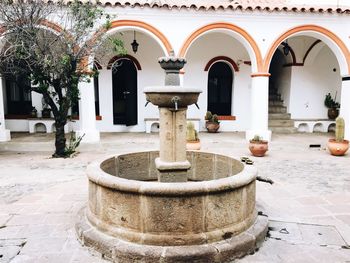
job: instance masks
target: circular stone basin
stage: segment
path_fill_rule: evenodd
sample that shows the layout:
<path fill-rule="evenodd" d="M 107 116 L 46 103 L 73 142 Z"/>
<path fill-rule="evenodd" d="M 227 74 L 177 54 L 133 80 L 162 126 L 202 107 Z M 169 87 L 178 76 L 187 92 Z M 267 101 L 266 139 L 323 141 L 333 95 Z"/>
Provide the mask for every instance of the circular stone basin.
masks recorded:
<path fill-rule="evenodd" d="M 172 98 L 177 97 L 178 108 L 186 107 L 195 103 L 198 101 L 199 94 L 202 92 L 200 89 L 186 87 L 178 86 L 155 86 L 151 87 L 146 87 L 143 92 L 144 92 L 146 96 L 146 100 L 157 106 L 161 107 L 174 108 L 175 106 L 174 99 Z"/>
<path fill-rule="evenodd" d="M 87 209 L 81 212 L 80 218 L 76 226 L 79 237 L 85 245 L 92 246 L 108 257 L 119 262 L 195 262 L 225 262 L 252 252 L 264 238 L 267 228 L 267 218 L 258 216 L 255 207 L 255 182 L 257 171 L 253 166 L 244 166 L 241 162 L 229 157 L 215 154 L 200 152 L 187 152 L 187 158 L 191 164 L 191 168 L 188 172 L 188 183 L 157 183 L 157 170 L 154 163 L 155 158 L 159 157 L 159 152 L 142 152 L 115 156 L 101 162 L 96 162 L 90 165 L 87 170 L 89 181 L 89 197 Z"/>

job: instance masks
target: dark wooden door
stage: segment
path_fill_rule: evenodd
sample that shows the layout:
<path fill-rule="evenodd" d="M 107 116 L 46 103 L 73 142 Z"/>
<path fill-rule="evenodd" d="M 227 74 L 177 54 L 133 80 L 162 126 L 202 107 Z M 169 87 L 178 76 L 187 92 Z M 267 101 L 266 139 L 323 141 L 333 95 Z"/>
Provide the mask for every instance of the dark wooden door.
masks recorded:
<path fill-rule="evenodd" d="M 210 111 L 214 114 L 223 115 L 231 115 L 232 99 L 232 90 L 233 74 L 231 69 L 226 63 L 222 62 L 217 62 L 211 67 L 209 71 L 208 82 L 208 111 Z"/>
<path fill-rule="evenodd" d="M 30 86 L 30 81 L 25 78 L 18 78 L 17 79 L 13 78 L 7 78 L 6 81 L 7 106 L 7 113 L 17 115 L 26 115 L 30 114 L 32 106 L 31 95 L 31 91 L 29 90 Z"/>
<path fill-rule="evenodd" d="M 135 125 L 137 124 L 137 70 L 134 64 L 131 60 L 127 59 L 121 59 L 116 62 L 116 66 L 112 70 L 113 94 L 113 110 L 114 124 L 124 124 L 128 126 Z"/>

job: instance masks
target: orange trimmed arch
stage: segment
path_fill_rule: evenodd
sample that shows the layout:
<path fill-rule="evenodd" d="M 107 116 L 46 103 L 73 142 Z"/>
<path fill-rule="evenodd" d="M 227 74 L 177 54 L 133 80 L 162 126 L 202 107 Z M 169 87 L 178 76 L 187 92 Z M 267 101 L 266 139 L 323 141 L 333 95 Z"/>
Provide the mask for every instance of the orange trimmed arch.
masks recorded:
<path fill-rule="evenodd" d="M 59 25 L 55 23 L 45 19 L 41 20 L 40 23 L 37 25 L 40 25 L 46 27 L 53 30 L 54 31 L 58 33 L 64 32 L 64 29 Z M 5 26 L 2 24 L 0 24 L 0 34 L 4 34 L 2 33 L 6 32 L 6 26 Z M 68 36 L 69 36 L 67 32 L 65 32 Z"/>
<path fill-rule="evenodd" d="M 107 69 L 111 69 L 114 63 L 119 60 L 124 59 L 128 59 L 132 61 L 137 69 L 138 70 L 142 70 L 141 65 L 138 60 L 134 57 L 130 55 L 126 54 L 127 55 L 119 56 L 115 56 L 108 62 Z"/>
<path fill-rule="evenodd" d="M 217 62 L 222 61 L 223 61 L 230 65 L 232 69 L 234 69 L 235 72 L 237 72 L 239 71 L 239 67 L 238 66 L 235 62 L 235 61 L 228 57 L 224 56 L 217 56 L 210 60 L 206 65 L 204 69 L 204 71 L 208 71 L 211 66 Z"/>
<path fill-rule="evenodd" d="M 143 29 L 151 33 L 158 38 L 163 45 L 169 55 L 172 50 L 173 50 L 172 46 L 167 38 L 163 33 L 153 26 L 145 22 L 133 20 L 117 20 L 112 22 L 110 28 L 107 30 L 102 29 L 100 33 L 104 32 L 105 33 L 113 29 L 120 27 L 134 27 L 138 28 Z"/>
<path fill-rule="evenodd" d="M 335 34 L 329 30 L 325 28 L 315 25 L 301 25 L 288 30 L 277 38 L 270 47 L 264 59 L 263 63 L 263 67 L 262 72 L 268 72 L 271 61 L 274 54 L 276 50 L 280 44 L 282 42 L 289 37 L 297 33 L 309 31 L 318 33 L 326 37 L 334 42 L 336 46 L 338 46 L 340 50 L 344 57 L 346 64 L 348 72 L 346 73 L 350 74 L 350 53 L 344 42 Z"/>
<path fill-rule="evenodd" d="M 181 48 L 179 54 L 180 57 L 185 57 L 186 53 L 187 53 L 189 48 L 194 41 L 200 36 L 209 31 L 219 29 L 217 30 L 224 29 L 229 30 L 234 32 L 238 34 L 244 38 L 251 47 L 254 53 L 256 60 L 257 70 L 260 71 L 262 70 L 263 61 L 261 53 L 259 48 L 252 36 L 243 29 L 235 25 L 228 23 L 223 22 L 219 23 L 214 23 L 206 25 L 200 28 L 195 31 L 186 39 Z"/>

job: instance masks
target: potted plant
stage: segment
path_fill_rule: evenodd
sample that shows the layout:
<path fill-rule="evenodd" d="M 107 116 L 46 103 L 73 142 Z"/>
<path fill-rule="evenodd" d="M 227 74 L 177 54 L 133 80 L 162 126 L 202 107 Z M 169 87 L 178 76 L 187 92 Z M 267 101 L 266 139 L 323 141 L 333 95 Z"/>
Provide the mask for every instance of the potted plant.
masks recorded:
<path fill-rule="evenodd" d="M 205 116 L 206 123 L 206 127 L 209 133 L 216 133 L 220 127 L 220 122 L 218 120 L 218 116 L 215 114 L 213 114 L 209 111 L 208 111 Z"/>
<path fill-rule="evenodd" d="M 328 108 L 328 118 L 333 120 L 337 118 L 339 114 L 339 111 L 340 105 L 336 100 L 337 93 L 336 92 L 334 100 L 329 92 L 325 97 L 324 105 Z"/>
<path fill-rule="evenodd" d="M 43 108 L 42 111 L 42 118 L 50 118 L 51 116 L 51 109 L 47 108 Z"/>
<path fill-rule="evenodd" d="M 33 118 L 37 118 L 37 110 L 33 105 L 31 108 L 30 117 Z"/>
<path fill-rule="evenodd" d="M 201 147 L 200 140 L 198 137 L 198 133 L 195 128 L 193 123 L 192 122 L 188 122 L 187 124 L 186 137 L 186 141 L 187 141 L 186 145 L 186 149 L 189 150 L 200 150 Z"/>
<path fill-rule="evenodd" d="M 50 109 L 48 104 L 43 100 L 45 99 L 42 99 L 42 118 L 50 118 L 51 116 L 51 109 Z"/>
<path fill-rule="evenodd" d="M 329 139 L 327 146 L 331 154 L 335 156 L 341 156 L 345 154 L 349 147 L 349 142 L 348 140 L 344 140 L 344 136 L 345 124 L 344 119 L 340 117 L 339 116 L 336 120 L 336 124 L 335 139 Z"/>
<path fill-rule="evenodd" d="M 249 145 L 249 149 L 251 152 L 253 156 L 259 157 L 263 157 L 268 149 L 268 142 L 262 139 L 263 138 L 258 135 L 255 135 L 250 141 Z"/>

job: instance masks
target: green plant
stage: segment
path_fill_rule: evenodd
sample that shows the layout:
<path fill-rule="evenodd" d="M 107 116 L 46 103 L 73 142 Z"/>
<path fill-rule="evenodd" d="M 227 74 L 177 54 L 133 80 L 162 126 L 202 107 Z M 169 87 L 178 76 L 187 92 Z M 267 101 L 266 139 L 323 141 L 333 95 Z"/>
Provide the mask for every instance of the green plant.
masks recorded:
<path fill-rule="evenodd" d="M 218 119 L 218 115 L 217 114 L 213 114 L 209 111 L 208 110 L 205 116 L 205 120 L 208 120 L 206 121 L 218 124 L 220 123 Z"/>
<path fill-rule="evenodd" d="M 195 142 L 199 141 L 198 134 L 198 133 L 195 128 L 193 123 L 192 122 L 188 122 L 187 127 L 186 136 L 186 140 L 189 142 Z"/>
<path fill-rule="evenodd" d="M 338 117 L 336 120 L 336 129 L 335 133 L 336 139 L 337 142 L 341 142 L 344 141 L 344 137 L 345 123 L 343 118 L 342 117 Z"/>
<path fill-rule="evenodd" d="M 71 157 L 76 151 L 76 150 L 80 144 L 81 141 L 85 135 L 84 133 L 82 136 L 76 137 L 75 133 L 72 131 L 71 130 L 68 146 L 65 147 L 65 157 Z"/>
<path fill-rule="evenodd" d="M 262 139 L 264 138 L 260 137 L 262 136 L 256 135 L 250 140 L 250 142 L 257 143 L 265 143 L 266 141 Z"/>
<path fill-rule="evenodd" d="M 330 93 L 329 93 L 325 96 L 324 105 L 328 108 L 340 108 L 340 104 L 337 102 L 336 101 L 337 92 L 335 95 L 334 100 L 332 97 Z"/>

